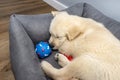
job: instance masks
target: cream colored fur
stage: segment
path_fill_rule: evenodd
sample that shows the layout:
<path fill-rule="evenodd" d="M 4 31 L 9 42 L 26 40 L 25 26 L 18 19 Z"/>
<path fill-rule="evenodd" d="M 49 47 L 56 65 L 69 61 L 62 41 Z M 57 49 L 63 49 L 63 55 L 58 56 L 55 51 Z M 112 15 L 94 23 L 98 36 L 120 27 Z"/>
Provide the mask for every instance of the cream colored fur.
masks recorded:
<path fill-rule="evenodd" d="M 114 37 L 112 33 L 104 27 L 104 25 L 93 20 L 88 18 L 84 18 L 73 15 L 70 15 L 66 12 L 53 12 L 54 18 L 51 23 L 50 28 L 51 37 L 49 41 L 50 43 L 54 45 L 54 48 L 59 50 L 59 52 L 64 53 L 67 55 L 71 55 L 75 58 L 71 61 L 67 60 L 67 59 L 64 55 L 60 54 L 56 54 L 55 58 L 58 58 L 59 61 L 58 62 L 62 67 L 61 69 L 57 69 L 52 66 L 52 65 L 45 61 L 42 62 L 41 65 L 46 74 L 51 77 L 55 80 L 120 80 L 120 41 L 115 37 Z"/>

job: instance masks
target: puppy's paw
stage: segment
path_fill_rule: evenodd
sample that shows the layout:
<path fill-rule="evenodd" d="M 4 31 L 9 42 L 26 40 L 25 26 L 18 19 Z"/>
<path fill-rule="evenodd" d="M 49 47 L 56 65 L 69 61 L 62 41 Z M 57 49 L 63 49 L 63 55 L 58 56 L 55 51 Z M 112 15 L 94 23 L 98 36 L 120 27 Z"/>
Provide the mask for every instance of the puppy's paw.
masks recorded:
<path fill-rule="evenodd" d="M 59 61 L 63 61 L 63 60 L 67 59 L 63 54 L 57 53 L 56 52 L 55 59 L 55 60 Z"/>
<path fill-rule="evenodd" d="M 57 60 L 60 66 L 61 65 L 63 67 L 69 63 L 69 60 L 65 57 L 67 56 L 62 55 L 64 54 L 56 53 L 55 58 Z"/>
<path fill-rule="evenodd" d="M 41 66 L 42 68 L 46 75 L 47 74 L 48 76 L 52 76 L 51 77 L 55 75 L 56 70 L 51 64 L 46 61 L 42 61 L 41 64 Z"/>
<path fill-rule="evenodd" d="M 49 65 L 50 64 L 46 61 L 42 61 L 41 64 L 42 69 L 43 68 Z"/>
<path fill-rule="evenodd" d="M 46 72 L 48 72 L 50 67 L 51 67 L 53 66 L 46 61 L 42 61 L 41 64 L 41 68 Z"/>
<path fill-rule="evenodd" d="M 56 53 L 55 56 L 54 56 L 56 61 L 58 61 L 58 57 L 60 53 Z"/>

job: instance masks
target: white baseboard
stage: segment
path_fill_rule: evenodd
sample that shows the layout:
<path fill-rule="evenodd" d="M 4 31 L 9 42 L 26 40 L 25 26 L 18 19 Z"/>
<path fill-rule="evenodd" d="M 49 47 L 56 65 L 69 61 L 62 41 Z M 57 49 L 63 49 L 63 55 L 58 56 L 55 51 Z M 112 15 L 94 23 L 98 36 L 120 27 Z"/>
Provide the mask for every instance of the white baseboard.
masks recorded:
<path fill-rule="evenodd" d="M 58 10 L 63 10 L 64 9 L 69 7 L 67 6 L 62 3 L 61 3 L 57 0 L 42 0 L 51 6 Z"/>

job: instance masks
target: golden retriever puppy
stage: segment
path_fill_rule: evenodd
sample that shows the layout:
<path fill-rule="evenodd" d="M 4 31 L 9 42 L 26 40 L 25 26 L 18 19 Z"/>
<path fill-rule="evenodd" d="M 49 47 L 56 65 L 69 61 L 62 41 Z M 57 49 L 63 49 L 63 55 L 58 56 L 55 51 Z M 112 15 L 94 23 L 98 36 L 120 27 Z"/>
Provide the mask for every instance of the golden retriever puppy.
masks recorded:
<path fill-rule="evenodd" d="M 69 55 L 73 56 L 74 60 L 70 61 L 62 54 L 56 54 L 55 58 L 58 58 L 59 61 L 57 62 L 63 67 L 59 69 L 54 68 L 52 65 L 45 61 L 42 61 L 41 65 L 46 74 L 51 77 L 55 80 L 120 80 L 120 41 L 108 30 L 102 24 L 97 22 L 93 20 L 92 19 L 79 17 L 75 15 L 70 15 L 66 12 L 53 12 L 54 18 L 51 23 L 49 32 L 50 30 L 51 36 L 49 41 L 53 46 L 54 44 L 54 49 L 58 49 L 60 51 L 59 52 L 67 54 L 65 55 Z"/>

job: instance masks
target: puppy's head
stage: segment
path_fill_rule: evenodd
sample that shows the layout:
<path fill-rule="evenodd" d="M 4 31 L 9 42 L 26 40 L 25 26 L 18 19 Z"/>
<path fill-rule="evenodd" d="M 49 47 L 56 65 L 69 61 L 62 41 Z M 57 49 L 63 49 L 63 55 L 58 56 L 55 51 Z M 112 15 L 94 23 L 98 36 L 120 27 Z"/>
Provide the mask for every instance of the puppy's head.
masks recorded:
<path fill-rule="evenodd" d="M 62 50 L 64 49 L 63 53 L 64 52 L 66 51 L 67 53 L 67 48 L 68 50 L 70 46 L 72 46 L 71 42 L 75 39 L 81 34 L 81 30 L 80 29 L 82 28 L 78 27 L 81 25 L 79 25 L 79 21 L 77 21 L 77 19 L 73 17 L 66 12 L 52 12 L 52 13 L 54 17 L 54 18 L 51 23 L 49 31 L 51 35 L 49 42 L 51 44 L 54 46 L 54 49 Z"/>

